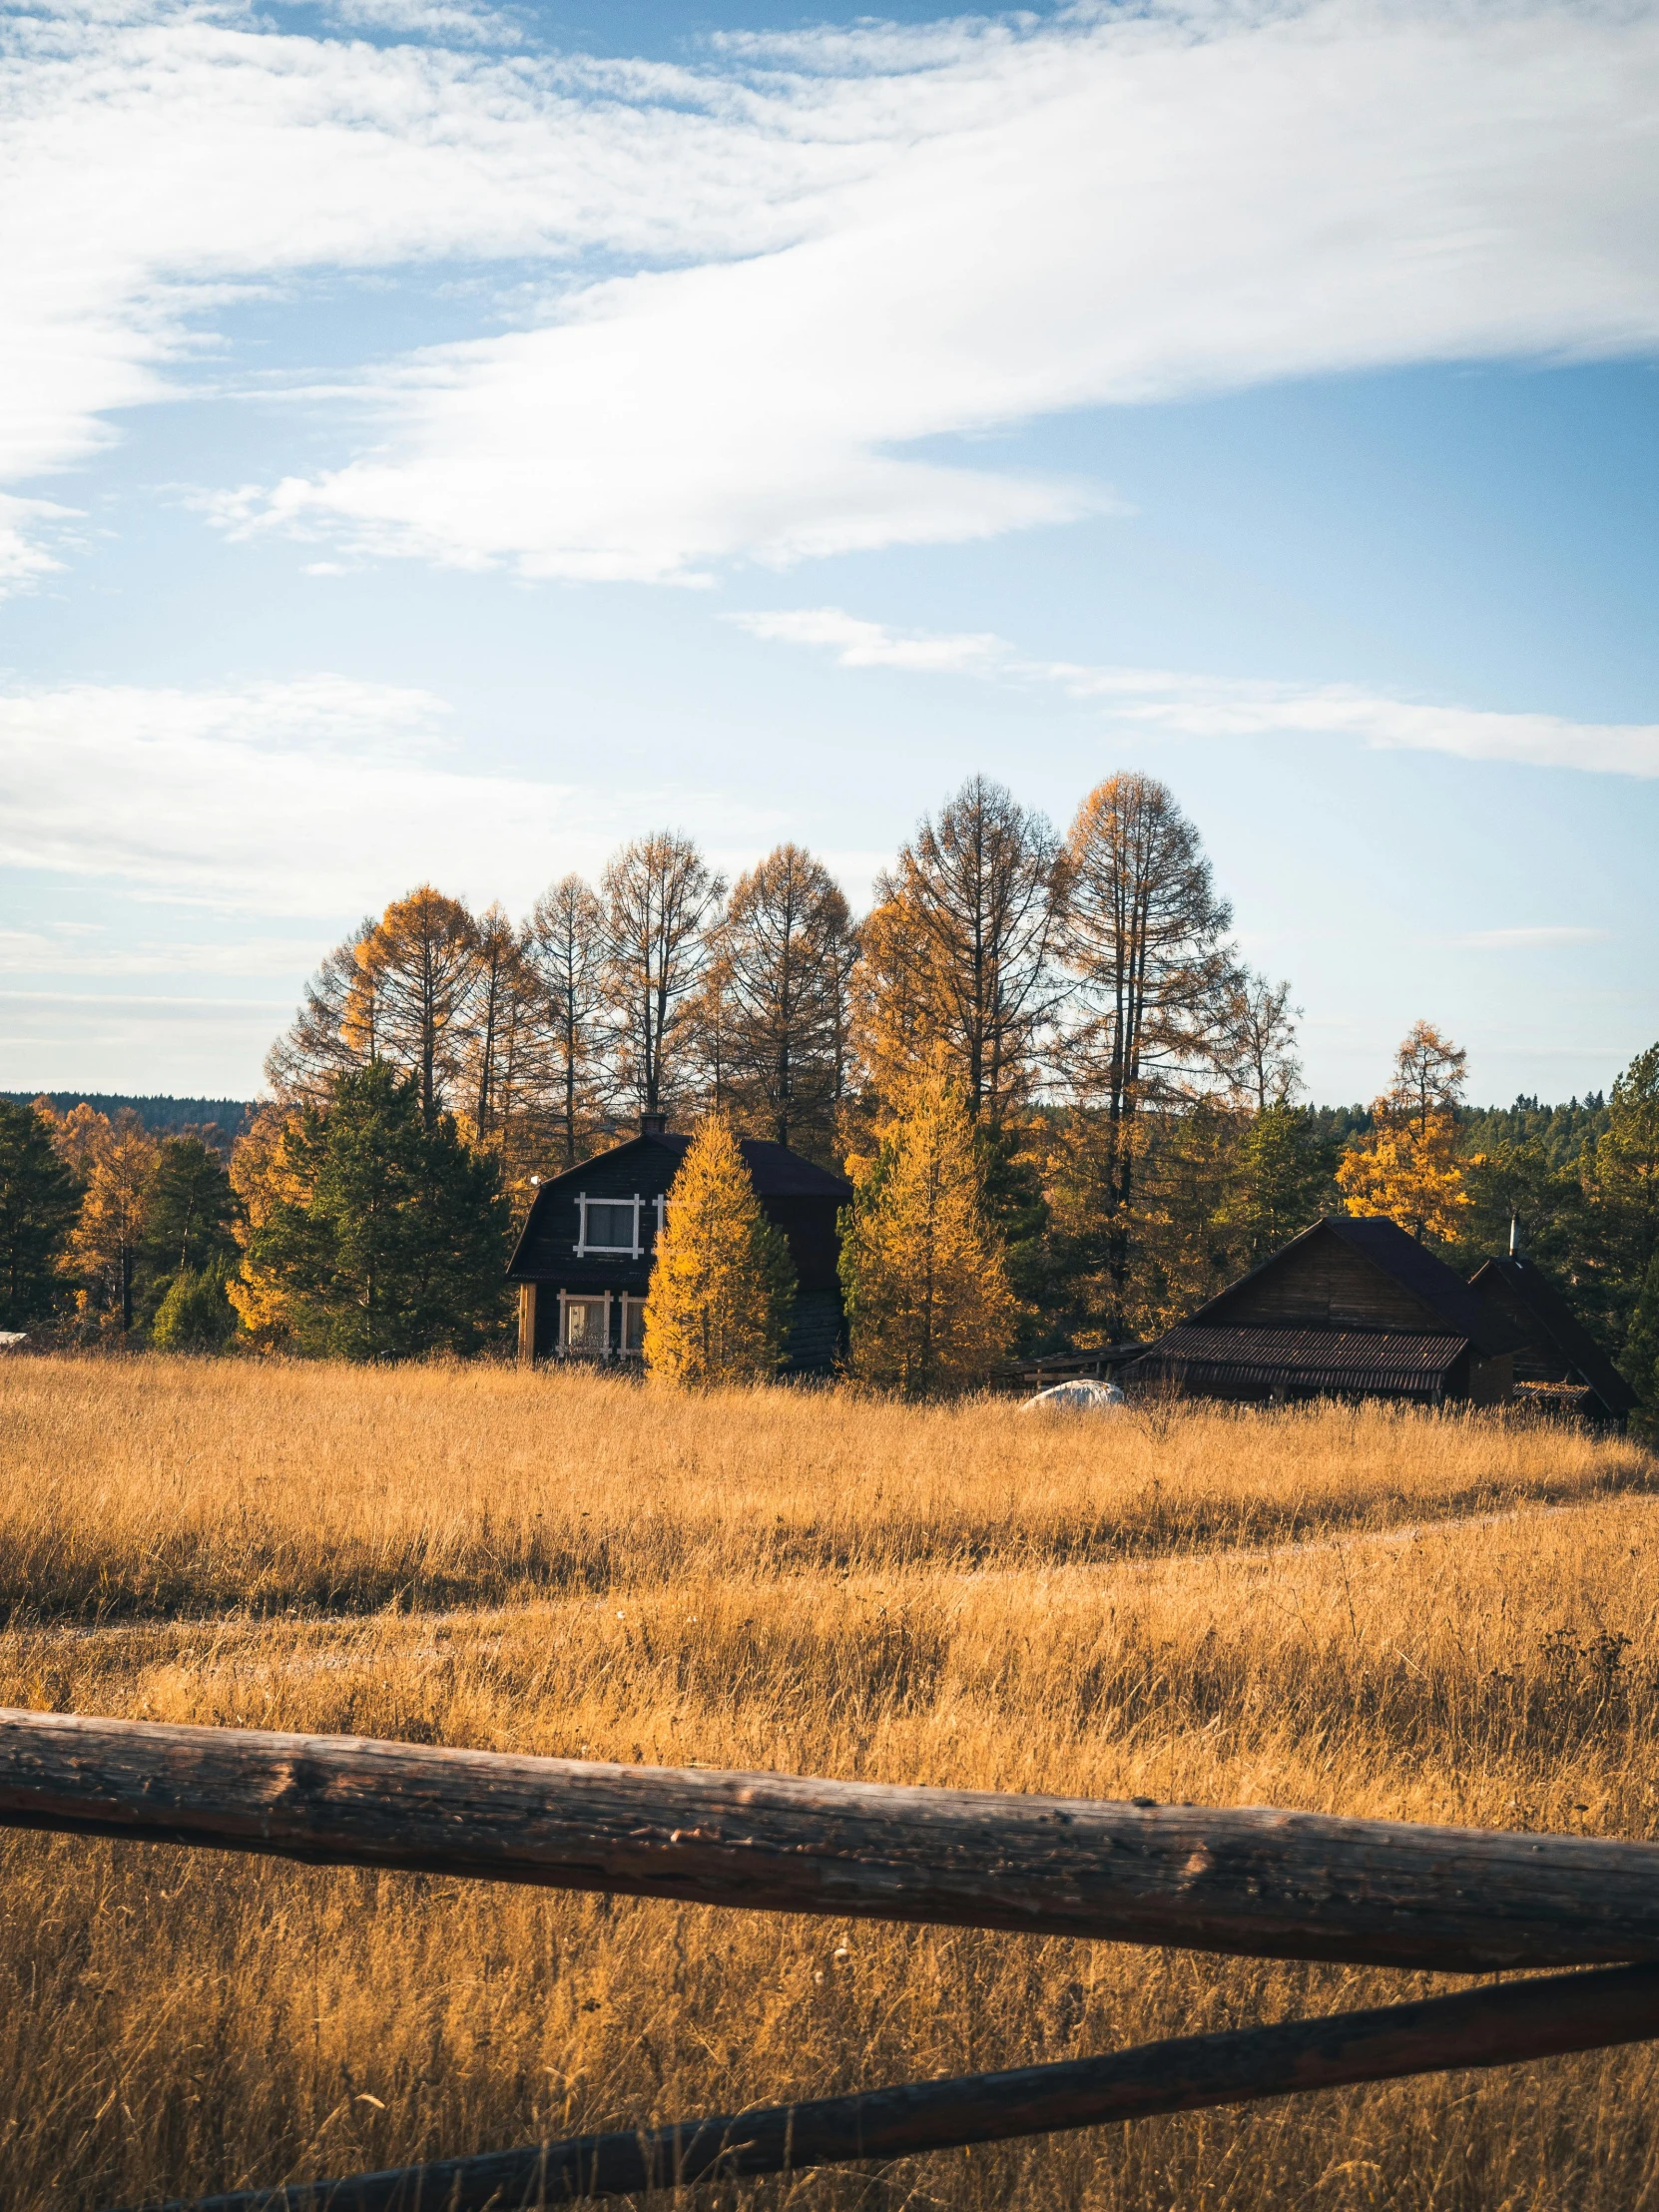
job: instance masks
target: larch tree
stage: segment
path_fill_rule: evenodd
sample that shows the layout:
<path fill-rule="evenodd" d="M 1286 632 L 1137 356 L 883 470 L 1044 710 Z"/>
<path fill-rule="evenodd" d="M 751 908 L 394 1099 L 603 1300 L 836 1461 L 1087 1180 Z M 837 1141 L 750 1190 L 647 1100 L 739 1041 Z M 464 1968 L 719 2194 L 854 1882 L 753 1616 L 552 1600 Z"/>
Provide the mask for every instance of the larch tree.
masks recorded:
<path fill-rule="evenodd" d="M 1302 1010 L 1291 1005 L 1292 985 L 1285 979 L 1276 984 L 1246 968 L 1239 969 L 1224 1017 L 1228 1043 L 1224 1048 L 1232 1092 L 1239 1102 L 1258 1114 L 1289 1105 L 1301 1087 L 1302 1070 L 1297 1048 L 1297 1024 Z"/>
<path fill-rule="evenodd" d="M 981 1168 L 965 1096 L 942 1064 L 910 1080 L 873 1159 L 858 1165 L 854 1201 L 843 1217 L 840 1271 L 850 1332 L 852 1374 L 862 1382 L 913 1396 L 967 1387 L 981 1382 L 1012 1342 L 1018 1314 L 999 1247 L 986 1222 Z"/>
<path fill-rule="evenodd" d="M 57 1124 L 53 1134 L 59 1155 L 84 1187 L 77 1220 L 68 1241 L 63 1264 L 79 1283 L 83 1309 L 124 1334 L 133 1329 L 136 1266 L 151 1206 L 159 1154 L 158 1143 L 131 1108 L 123 1108 L 112 1121 L 83 1103 Z"/>
<path fill-rule="evenodd" d="M 795 1276 L 785 1239 L 766 1220 L 729 1119 L 710 1114 L 699 1126 L 668 1196 L 664 1226 L 657 1239 L 645 1313 L 644 1357 L 651 1375 L 682 1387 L 707 1387 L 720 1382 L 752 1383 L 771 1379 L 782 1362 L 794 1305 Z"/>
<path fill-rule="evenodd" d="M 561 878 L 539 897 L 527 925 L 525 957 L 540 994 L 547 1063 L 544 1074 L 549 1115 L 558 1154 L 566 1168 L 575 1166 L 603 1125 L 607 992 L 605 911 L 589 884 L 574 872 Z"/>
<path fill-rule="evenodd" d="M 846 899 L 821 862 L 794 843 L 785 843 L 737 881 L 717 941 L 711 977 L 719 997 L 720 1081 L 743 1127 L 822 1159 L 830 1156 L 844 1072 L 845 994 L 854 932 Z"/>
<path fill-rule="evenodd" d="M 1063 991 L 1052 953 L 1064 893 L 1065 861 L 1045 817 L 1020 807 L 1002 785 L 975 775 L 944 805 L 936 821 L 926 818 L 875 886 L 879 923 L 868 935 L 872 967 L 858 995 L 864 1018 L 861 1051 L 878 1090 L 886 1093 L 928 1066 L 941 1046 L 972 1118 L 999 1122 L 1029 1091 L 1039 1039 Z"/>
<path fill-rule="evenodd" d="M 52 1123 L 36 1107 L 0 1098 L 0 1328 L 14 1332 L 49 1317 L 62 1286 L 58 1264 L 79 1212 L 80 1194 L 76 1179 L 52 1146 Z"/>
<path fill-rule="evenodd" d="M 344 1033 L 368 1061 L 385 1061 L 416 1076 L 421 1112 L 430 1123 L 455 1102 L 475 1020 L 478 989 L 483 970 L 478 923 L 463 903 L 424 884 L 390 905 L 355 951 L 357 972 L 346 1006 Z"/>
<path fill-rule="evenodd" d="M 265 1074 L 276 1100 L 281 1103 L 321 1103 L 335 1077 L 374 1058 L 373 998 L 359 971 L 358 948 L 376 929 L 375 917 L 367 915 L 352 934 L 331 950 L 307 984 L 294 1020 L 272 1047 L 265 1060 Z"/>
<path fill-rule="evenodd" d="M 1374 1128 L 1349 1146 L 1336 1169 L 1336 1183 L 1350 1215 L 1390 1218 L 1420 1240 L 1454 1244 L 1471 1201 L 1459 1152 L 1456 1114 L 1463 1095 L 1466 1055 L 1428 1022 L 1417 1021 L 1397 1050 L 1393 1083 L 1373 1103 Z"/>
<path fill-rule="evenodd" d="M 1230 943 L 1231 907 L 1218 894 L 1198 832 L 1161 782 L 1126 773 L 1100 784 L 1081 805 L 1068 835 L 1062 947 L 1076 990 L 1063 1052 L 1072 1095 L 1090 1123 L 1088 1205 L 1100 1221 L 1107 1327 L 1119 1335 L 1126 1321 L 1139 1116 L 1149 1109 L 1175 1110 L 1224 1080 L 1232 1049 L 1229 1014 L 1239 995 L 1239 965 Z"/>
<path fill-rule="evenodd" d="M 660 830 L 628 844 L 607 864 L 602 881 L 606 991 L 613 1026 L 611 1039 L 619 1085 L 641 1113 L 661 1113 L 682 1088 L 680 1063 L 689 1057 L 697 998 L 708 968 L 725 885 L 689 837 Z"/>
<path fill-rule="evenodd" d="M 281 1273 L 257 1257 L 258 1238 L 279 1206 L 303 1207 L 309 1197 L 306 1186 L 289 1155 L 286 1138 L 299 1127 L 301 1104 L 273 1102 L 257 1111 L 233 1148 L 229 1177 L 239 1206 L 232 1227 L 242 1249 L 241 1265 L 227 1285 L 229 1299 L 239 1318 L 242 1333 L 256 1350 L 282 1350 L 290 1340 L 287 1285 Z"/>

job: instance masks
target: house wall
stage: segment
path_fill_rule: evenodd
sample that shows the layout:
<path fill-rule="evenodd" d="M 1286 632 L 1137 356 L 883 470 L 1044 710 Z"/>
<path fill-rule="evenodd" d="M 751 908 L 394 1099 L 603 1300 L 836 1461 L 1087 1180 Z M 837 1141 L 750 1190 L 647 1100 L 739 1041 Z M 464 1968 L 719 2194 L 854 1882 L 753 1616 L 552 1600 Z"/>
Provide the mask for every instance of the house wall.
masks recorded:
<path fill-rule="evenodd" d="M 1399 1331 L 1417 1333 L 1445 1326 L 1421 1302 L 1335 1237 L 1322 1235 L 1283 1255 L 1256 1280 L 1245 1282 L 1203 1319 L 1213 1325 Z"/>

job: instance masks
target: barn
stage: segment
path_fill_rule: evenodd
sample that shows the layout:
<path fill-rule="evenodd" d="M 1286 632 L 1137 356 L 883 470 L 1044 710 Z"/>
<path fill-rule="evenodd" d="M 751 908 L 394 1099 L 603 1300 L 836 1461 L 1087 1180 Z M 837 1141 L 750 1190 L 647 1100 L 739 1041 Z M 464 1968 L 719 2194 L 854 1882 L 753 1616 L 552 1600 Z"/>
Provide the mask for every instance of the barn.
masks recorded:
<path fill-rule="evenodd" d="M 1393 1398 L 1429 1404 L 1504 1402 L 1512 1395 L 1514 1356 L 1525 1340 L 1509 1316 L 1390 1220 L 1327 1216 L 1159 1340 L 1126 1369 L 1122 1380 L 1131 1390 L 1165 1385 L 1198 1395 L 1274 1402 L 1322 1396 Z"/>
<path fill-rule="evenodd" d="M 1623 1429 L 1638 1400 L 1635 1392 L 1573 1315 L 1537 1265 L 1516 1251 L 1506 1257 L 1487 1260 L 1471 1278 L 1471 1288 L 1506 1318 L 1521 1339 L 1514 1362 L 1516 1399 L 1545 1412 L 1564 1414 Z"/>
<path fill-rule="evenodd" d="M 541 1185 L 507 1269 L 519 1292 L 519 1359 L 524 1365 L 544 1358 L 636 1363 L 643 1353 L 644 1315 L 654 1244 L 673 1184 L 692 1140 L 667 1129 L 665 1116 L 646 1115 L 638 1135 Z M 740 1147 L 763 1211 L 788 1242 L 799 1285 L 785 1373 L 828 1374 L 835 1364 L 843 1328 L 838 1276 L 838 1214 L 853 1194 L 844 1180 L 777 1142 L 742 1139 Z"/>

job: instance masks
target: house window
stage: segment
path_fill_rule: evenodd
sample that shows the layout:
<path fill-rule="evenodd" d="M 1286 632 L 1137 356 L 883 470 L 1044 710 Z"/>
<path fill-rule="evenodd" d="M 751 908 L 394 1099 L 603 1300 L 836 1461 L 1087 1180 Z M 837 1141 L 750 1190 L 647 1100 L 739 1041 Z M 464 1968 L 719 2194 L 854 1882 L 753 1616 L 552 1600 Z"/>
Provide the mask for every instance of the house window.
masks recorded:
<path fill-rule="evenodd" d="M 576 1250 L 578 1255 L 607 1254 L 637 1257 L 641 1255 L 640 1230 L 643 1201 L 637 1196 L 624 1200 L 597 1200 L 578 1196 L 579 1234 Z"/>
<path fill-rule="evenodd" d="M 604 1297 L 584 1299 L 567 1297 L 564 1301 L 564 1348 L 573 1353 L 602 1354 L 608 1350 L 609 1299 Z"/>
<path fill-rule="evenodd" d="M 636 1354 L 642 1353 L 644 1344 L 644 1326 L 645 1300 L 626 1296 L 623 1301 L 623 1351 Z"/>

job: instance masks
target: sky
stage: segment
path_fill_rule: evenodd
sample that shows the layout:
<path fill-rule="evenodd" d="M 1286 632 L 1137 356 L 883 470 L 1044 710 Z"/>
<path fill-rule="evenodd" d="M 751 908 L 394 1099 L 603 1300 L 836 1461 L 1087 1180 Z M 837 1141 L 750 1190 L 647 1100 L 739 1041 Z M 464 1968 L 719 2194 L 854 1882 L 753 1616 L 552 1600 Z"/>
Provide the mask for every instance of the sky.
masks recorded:
<path fill-rule="evenodd" d="M 1292 984 L 1313 1097 L 1371 1097 L 1411 1021 L 1428 1017 L 1465 1045 L 1477 1100 L 1604 1090 L 1659 1023 L 1659 11 L 1526 0 L 1146 0 L 975 14 L 472 0 L 43 0 L 0 21 L 0 1087 L 248 1096 L 309 970 L 357 921 L 420 881 L 522 913 L 546 883 L 663 825 L 689 831 L 733 875 L 787 837 L 820 851 L 857 904 L 916 821 L 981 772 L 1064 826 L 1093 785 L 1126 768 L 1161 777 L 1201 831 L 1249 961 Z"/>

